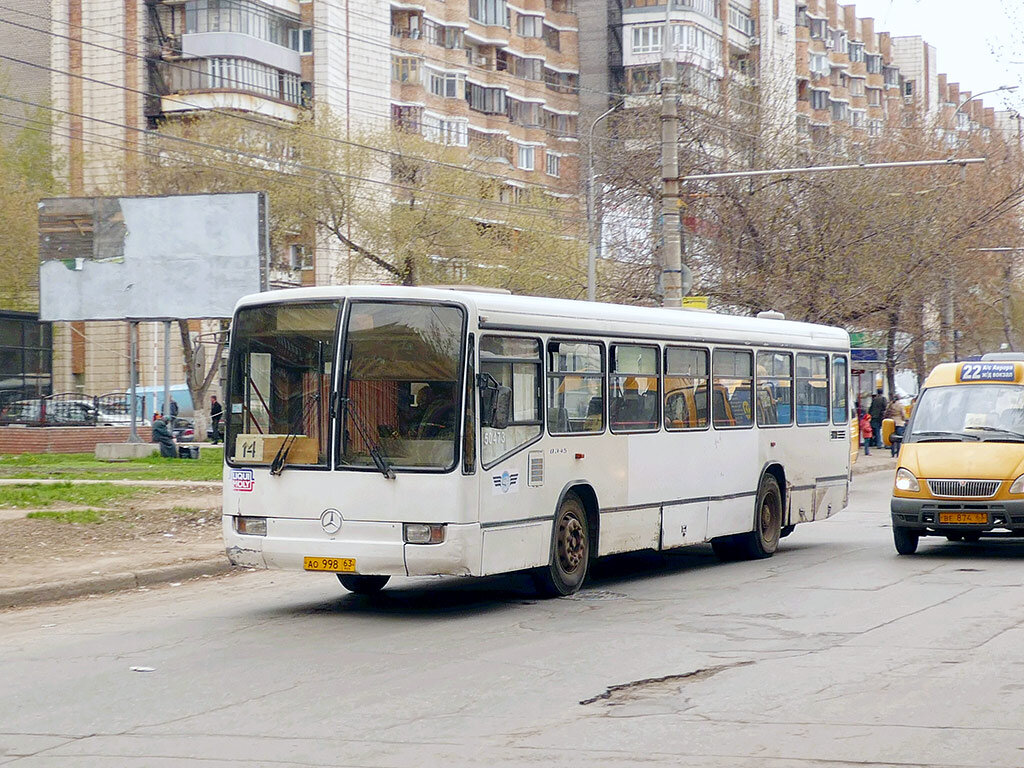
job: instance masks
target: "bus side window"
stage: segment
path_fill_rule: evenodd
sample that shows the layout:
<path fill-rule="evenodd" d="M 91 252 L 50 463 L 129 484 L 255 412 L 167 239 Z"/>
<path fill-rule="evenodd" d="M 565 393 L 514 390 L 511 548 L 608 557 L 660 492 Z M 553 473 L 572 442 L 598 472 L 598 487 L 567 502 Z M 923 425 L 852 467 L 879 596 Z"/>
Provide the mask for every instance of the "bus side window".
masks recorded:
<path fill-rule="evenodd" d="M 713 354 L 713 365 L 712 369 L 715 395 L 713 407 L 714 423 L 716 427 L 747 427 L 753 424 L 754 403 L 753 398 L 753 355 L 751 351 L 739 350 L 716 349 Z"/>
<path fill-rule="evenodd" d="M 758 426 L 776 426 L 792 424 L 793 398 L 793 359 L 790 353 L 763 351 L 757 353 L 757 381 L 758 399 L 757 422 Z"/>
<path fill-rule="evenodd" d="M 609 423 L 613 432 L 629 432 L 657 430 L 659 418 L 659 351 L 657 347 L 630 345 L 613 345 L 611 349 L 609 387 Z"/>
<path fill-rule="evenodd" d="M 666 347 L 664 354 L 665 382 L 664 391 L 665 428 L 668 430 L 701 429 L 708 427 L 709 354 L 707 349 L 678 347 Z"/>
<path fill-rule="evenodd" d="M 833 356 L 833 382 L 832 413 L 833 423 L 839 425 L 846 425 L 849 418 L 847 400 L 849 385 L 847 370 L 847 361 L 845 357 Z"/>
<path fill-rule="evenodd" d="M 796 409 L 797 425 L 827 424 L 829 420 L 829 393 L 828 356 L 824 354 L 815 354 L 799 353 L 796 358 L 796 394 L 797 404 Z"/>
<path fill-rule="evenodd" d="M 534 338 L 484 335 L 480 340 L 480 372 L 489 375 L 500 385 L 510 388 L 512 392 L 511 417 L 508 426 L 501 430 L 486 426 L 481 427 L 480 454 L 481 465 L 486 469 L 497 461 L 530 443 L 540 436 L 543 426 L 541 395 L 541 341 Z"/>
<path fill-rule="evenodd" d="M 548 430 L 550 434 L 597 433 L 604 431 L 604 346 L 597 343 L 566 341 L 553 341 L 548 344 L 547 404 L 548 414 Z"/>

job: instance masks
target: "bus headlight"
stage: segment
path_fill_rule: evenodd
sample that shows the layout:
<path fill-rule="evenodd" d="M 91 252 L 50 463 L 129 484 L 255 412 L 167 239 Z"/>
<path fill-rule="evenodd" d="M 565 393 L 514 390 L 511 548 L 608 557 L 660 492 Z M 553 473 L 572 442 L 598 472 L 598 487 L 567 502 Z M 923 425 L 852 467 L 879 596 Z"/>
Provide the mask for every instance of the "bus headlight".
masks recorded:
<path fill-rule="evenodd" d="M 1014 480 L 1009 489 L 1009 493 L 1020 494 L 1024 493 L 1024 475 L 1023 475 Z"/>
<path fill-rule="evenodd" d="M 404 540 L 407 543 L 420 544 L 437 544 L 444 543 L 446 524 L 413 524 L 407 523 L 403 525 L 404 531 Z"/>
<path fill-rule="evenodd" d="M 263 536 L 267 536 L 267 521 L 265 517 L 247 517 L 239 516 L 235 518 L 235 530 L 240 534 Z"/>
<path fill-rule="evenodd" d="M 899 468 L 896 473 L 895 486 L 898 490 L 909 492 L 920 492 L 920 486 L 916 477 L 908 470 L 904 468 Z"/>

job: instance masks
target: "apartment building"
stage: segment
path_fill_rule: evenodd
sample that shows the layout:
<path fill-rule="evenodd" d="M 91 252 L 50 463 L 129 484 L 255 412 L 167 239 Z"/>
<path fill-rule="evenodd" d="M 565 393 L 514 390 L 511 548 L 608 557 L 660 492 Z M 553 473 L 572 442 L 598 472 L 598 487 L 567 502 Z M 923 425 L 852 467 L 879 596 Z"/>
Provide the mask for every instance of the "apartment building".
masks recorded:
<path fill-rule="evenodd" d="M 541 187 L 558 196 L 574 196 L 578 182 L 577 124 L 579 112 L 578 24 L 571 0 L 524 0 L 520 6 L 501 0 L 471 0 L 467 3 L 427 0 L 421 5 L 391 2 L 391 113 L 394 126 L 452 145 L 465 147 L 474 159 L 485 161 L 484 169 L 504 179 L 504 195 L 514 200 L 516 188 Z"/>

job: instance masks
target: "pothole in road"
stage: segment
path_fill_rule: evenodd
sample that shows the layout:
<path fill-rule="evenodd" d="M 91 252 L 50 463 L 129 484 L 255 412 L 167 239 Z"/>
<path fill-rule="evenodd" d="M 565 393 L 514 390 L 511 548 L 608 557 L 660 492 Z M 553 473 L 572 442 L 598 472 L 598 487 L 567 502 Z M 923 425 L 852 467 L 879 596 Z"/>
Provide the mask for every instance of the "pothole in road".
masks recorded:
<path fill-rule="evenodd" d="M 691 672 L 654 678 L 648 678 L 608 687 L 602 694 L 579 701 L 584 706 L 601 701 L 607 702 L 608 706 L 618 706 L 645 696 L 677 690 L 679 683 L 700 682 L 727 670 L 755 664 L 751 659 L 692 671 Z"/>
<path fill-rule="evenodd" d="M 625 594 L 607 590 L 585 590 L 566 597 L 565 599 L 587 601 L 600 601 L 624 599 L 628 596 Z"/>

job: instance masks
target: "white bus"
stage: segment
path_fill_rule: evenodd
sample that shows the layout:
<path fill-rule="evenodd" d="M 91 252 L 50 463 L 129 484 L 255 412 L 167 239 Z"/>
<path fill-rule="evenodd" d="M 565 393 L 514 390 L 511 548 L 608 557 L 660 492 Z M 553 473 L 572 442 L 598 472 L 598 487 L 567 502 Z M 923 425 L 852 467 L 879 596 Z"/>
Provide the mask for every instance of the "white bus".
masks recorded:
<path fill-rule="evenodd" d="M 223 530 L 228 556 L 235 565 L 333 572 L 347 589 L 363 594 L 381 589 L 392 575 L 486 575 L 531 569 L 541 592 L 561 596 L 579 589 L 595 557 L 644 549 L 663 550 L 708 541 L 722 559 L 769 557 L 797 523 L 825 519 L 846 506 L 849 486 L 849 335 L 842 329 L 790 321 L 571 301 L 462 290 L 376 286 L 289 289 L 242 298 L 235 311 L 230 342 Z"/>

